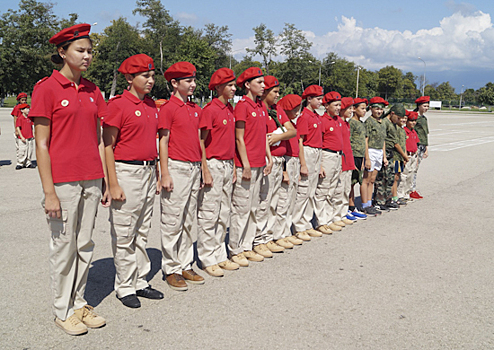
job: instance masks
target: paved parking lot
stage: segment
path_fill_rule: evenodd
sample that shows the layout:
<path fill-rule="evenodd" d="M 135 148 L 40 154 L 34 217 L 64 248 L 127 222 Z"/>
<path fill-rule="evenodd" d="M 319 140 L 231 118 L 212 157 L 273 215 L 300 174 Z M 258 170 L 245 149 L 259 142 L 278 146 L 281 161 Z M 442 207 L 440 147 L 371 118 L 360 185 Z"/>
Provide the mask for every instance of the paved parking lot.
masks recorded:
<path fill-rule="evenodd" d="M 10 109 L 0 109 L 0 248 L 0 307 L 4 312 L 0 320 L 0 348 L 27 349 L 129 349 L 141 347 L 152 349 L 494 349 L 494 217 L 492 213 L 494 154 L 494 114 L 428 113 L 431 135 L 430 157 L 422 163 L 417 186 L 425 198 L 397 211 L 353 225 L 336 234 L 316 239 L 265 261 L 215 279 L 195 269 L 207 279 L 203 286 L 191 286 L 187 292 L 172 291 L 162 279 L 160 264 L 159 217 L 155 214 L 148 249 L 152 261 L 151 284 L 166 294 L 163 301 L 142 300 L 141 309 L 126 309 L 115 297 L 113 290 L 114 271 L 111 253 L 107 208 L 99 210 L 94 237 L 96 245 L 87 288 L 87 299 L 107 321 L 107 326 L 80 337 L 67 336 L 53 324 L 48 269 L 48 248 L 49 234 L 40 204 L 42 193 L 37 170 L 15 170 L 15 151 Z M 154 213 L 160 212 L 157 200 Z"/>

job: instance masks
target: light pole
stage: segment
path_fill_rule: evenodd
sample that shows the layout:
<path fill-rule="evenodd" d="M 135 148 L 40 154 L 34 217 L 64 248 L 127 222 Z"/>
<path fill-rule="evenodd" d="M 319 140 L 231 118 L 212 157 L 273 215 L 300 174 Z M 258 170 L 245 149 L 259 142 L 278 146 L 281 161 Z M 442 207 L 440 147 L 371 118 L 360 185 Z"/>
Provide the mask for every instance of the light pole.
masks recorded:
<path fill-rule="evenodd" d="M 463 84 L 461 89 L 460 96 L 460 100 L 459 109 L 461 112 L 462 101 L 462 97 L 464 85 Z"/>
<path fill-rule="evenodd" d="M 247 49 L 249 47 L 243 47 L 245 48 L 234 50 L 235 51 L 230 50 L 230 60 L 229 67 L 231 70 L 232 58 L 233 53 L 242 51 Z"/>
<path fill-rule="evenodd" d="M 361 66 L 357 66 L 357 75 L 356 90 L 356 94 L 355 98 L 359 97 L 358 96 L 359 82 L 359 73 L 362 68 Z"/>
<path fill-rule="evenodd" d="M 422 96 L 424 96 L 425 87 L 426 77 L 426 62 L 420 57 L 417 58 L 422 61 L 424 64 L 424 72 L 423 77 L 422 92 Z"/>

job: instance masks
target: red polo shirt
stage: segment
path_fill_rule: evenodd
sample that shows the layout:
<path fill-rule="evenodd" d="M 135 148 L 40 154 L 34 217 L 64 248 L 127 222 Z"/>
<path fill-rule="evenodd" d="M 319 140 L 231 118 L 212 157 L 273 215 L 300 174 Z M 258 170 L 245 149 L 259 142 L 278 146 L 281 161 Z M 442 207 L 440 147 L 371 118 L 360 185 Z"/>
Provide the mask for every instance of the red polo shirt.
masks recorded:
<path fill-rule="evenodd" d="M 33 129 L 32 131 L 33 122 L 28 118 L 23 115 L 22 115 L 17 118 L 16 124 L 15 126 L 20 128 L 21 130 L 22 136 L 27 139 L 32 138 L 33 138 Z M 21 138 L 22 137 L 18 136 L 20 140 Z"/>
<path fill-rule="evenodd" d="M 185 103 L 173 95 L 160 109 L 159 114 L 159 121 L 158 128 L 170 130 L 168 149 L 168 155 L 171 159 L 183 161 L 197 162 L 201 161 L 202 156 L 199 139 L 199 122 L 201 111 L 200 107 L 189 101 Z"/>
<path fill-rule="evenodd" d="M 233 160 L 235 153 L 235 121 L 233 108 L 229 102 L 226 106 L 218 98 L 214 98 L 211 102 L 206 105 L 203 110 L 199 122 L 199 128 L 210 130 L 205 141 L 206 153 L 207 159 L 215 158 L 221 160 Z"/>
<path fill-rule="evenodd" d="M 267 109 L 260 99 L 254 101 L 249 98 L 244 96 L 237 104 L 234 111 L 235 121 L 245 121 L 244 140 L 248 159 L 251 168 L 258 167 L 266 166 L 266 137 L 267 129 L 266 122 L 268 114 Z M 243 167 L 237 149 L 235 155 L 235 165 L 238 167 Z"/>
<path fill-rule="evenodd" d="M 343 146 L 342 129 L 343 123 L 342 119 L 338 116 L 332 117 L 326 113 L 322 116 L 323 124 L 323 149 L 329 149 L 335 151 L 339 151 L 343 150 Z"/>
<path fill-rule="evenodd" d="M 304 137 L 303 145 L 315 148 L 322 148 L 323 144 L 322 137 L 322 124 L 321 119 L 316 112 L 311 112 L 308 108 L 304 108 L 299 117 L 297 121 L 297 129 L 299 132 L 301 137 Z"/>
<path fill-rule="evenodd" d="M 117 96 L 108 102 L 109 116 L 104 120 L 103 127 L 115 127 L 119 129 L 119 133 L 114 148 L 114 154 L 115 160 L 130 160 L 147 161 L 157 159 L 156 137 L 158 129 L 158 112 L 153 100 L 146 96 L 142 101 L 127 90 L 125 90 L 122 95 Z"/>
<path fill-rule="evenodd" d="M 355 166 L 352 148 L 351 149 L 350 132 L 350 127 L 348 122 L 344 121 L 339 117 L 337 118 L 341 121 L 342 125 L 340 129 L 343 143 L 342 148 L 343 152 L 342 159 L 342 171 L 354 170 Z"/>
<path fill-rule="evenodd" d="M 19 104 L 15 105 L 11 113 L 11 116 L 14 117 L 19 117 L 23 114 L 22 113 L 19 108 Z"/>
<path fill-rule="evenodd" d="M 282 139 L 277 146 L 271 146 L 270 149 L 271 155 L 280 157 L 286 154 L 287 141 Z M 276 111 L 277 117 L 281 125 L 283 125 L 290 120 L 289 119 L 285 112 L 281 108 L 277 108 L 275 104 L 272 109 L 272 110 Z M 267 133 L 271 133 L 277 129 L 278 127 L 274 119 L 268 113 L 267 124 Z"/>
<path fill-rule="evenodd" d="M 104 177 L 101 159 L 99 154 L 97 132 L 97 121 L 106 117 L 108 112 L 106 103 L 98 87 L 88 80 L 81 78 L 78 88 L 58 71 L 54 70 L 51 76 L 42 81 L 35 86 L 32 96 L 32 107 L 29 114 L 29 118 L 41 117 L 49 119 L 51 123 L 49 150 L 53 182 L 57 183 L 99 179 Z"/>
<path fill-rule="evenodd" d="M 295 157 L 299 157 L 299 142 L 300 136 L 299 132 L 297 128 L 297 125 L 292 122 L 293 125 L 297 132 L 296 136 L 292 138 L 287 141 L 286 154 L 288 156 Z"/>
<path fill-rule="evenodd" d="M 417 152 L 419 139 L 417 133 L 414 128 L 411 130 L 406 127 L 404 127 L 404 129 L 406 133 L 406 151 L 409 152 L 413 153 Z"/>

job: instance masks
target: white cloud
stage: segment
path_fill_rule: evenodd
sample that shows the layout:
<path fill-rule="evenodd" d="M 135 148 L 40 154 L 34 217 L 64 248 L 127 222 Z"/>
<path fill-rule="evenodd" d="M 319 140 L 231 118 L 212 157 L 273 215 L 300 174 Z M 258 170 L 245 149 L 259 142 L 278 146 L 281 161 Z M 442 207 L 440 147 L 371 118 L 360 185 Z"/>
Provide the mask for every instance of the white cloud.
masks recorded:
<path fill-rule="evenodd" d="M 197 15 L 190 13 L 183 12 L 179 12 L 174 15 L 179 21 L 183 21 L 191 23 L 195 22 L 198 18 Z"/>
<path fill-rule="evenodd" d="M 420 56 L 427 62 L 427 68 L 438 71 L 449 69 L 494 68 L 494 30 L 491 16 L 480 11 L 474 12 L 463 10 L 441 20 L 438 27 L 427 29 L 421 29 L 414 33 L 408 30 L 403 31 L 382 29 L 378 27 L 372 28 L 364 28 L 358 24 L 356 19 L 342 16 L 336 31 L 329 32 L 321 36 L 316 35 L 310 31 L 304 31 L 307 39 L 313 42 L 312 53 L 319 59 L 324 58 L 328 52 L 336 52 L 340 57 L 344 57 L 361 65 L 368 69 L 379 69 L 387 65 L 392 65 L 404 70 L 414 70 L 421 69 L 423 63 L 416 58 Z M 233 43 L 234 49 L 248 46 L 253 47 L 253 37 L 248 39 L 235 39 Z"/>

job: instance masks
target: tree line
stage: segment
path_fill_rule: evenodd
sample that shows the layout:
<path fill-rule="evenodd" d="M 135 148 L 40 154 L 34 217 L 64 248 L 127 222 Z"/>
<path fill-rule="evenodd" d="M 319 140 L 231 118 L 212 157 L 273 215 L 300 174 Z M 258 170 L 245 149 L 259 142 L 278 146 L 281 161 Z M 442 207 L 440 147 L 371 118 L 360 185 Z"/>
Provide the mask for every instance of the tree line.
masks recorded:
<path fill-rule="evenodd" d="M 321 61 L 310 53 L 312 44 L 294 24 L 286 23 L 281 32 L 276 34 L 264 24 L 254 27 L 254 47 L 246 49 L 247 54 L 240 62 L 232 57 L 232 36 L 227 26 L 208 24 L 201 29 L 182 25 L 174 19 L 159 0 L 137 0 L 133 14 L 138 14 L 146 20 L 139 26 L 133 26 L 123 17 L 116 19 L 100 33 L 91 33 L 94 53 L 93 62 L 85 76 L 98 85 L 107 97 L 121 93 L 127 84 L 122 75 L 116 71 L 125 58 L 138 53 L 144 53 L 154 58 L 157 74 L 156 83 L 152 93 L 155 98 L 168 98 L 172 89 L 161 74 L 172 64 L 178 61 L 189 61 L 197 67 L 197 81 L 196 98 L 207 99 L 210 95 L 207 86 L 211 75 L 218 68 L 231 66 L 237 76 L 245 69 L 251 66 L 259 66 L 268 74 L 276 76 L 280 82 L 282 94 L 294 93 L 299 94 L 310 84 L 321 84 L 326 91 L 335 90 L 345 96 L 356 96 L 358 74 L 358 97 L 380 96 L 389 100 L 413 101 L 422 92 L 415 82 L 423 79 L 410 72 L 405 72 L 393 66 L 386 66 L 377 71 L 371 71 L 330 51 Z M 49 59 L 54 52 L 54 47 L 48 41 L 50 37 L 63 28 L 78 23 L 78 14 L 72 13 L 66 18 L 59 18 L 53 14 L 53 4 L 39 2 L 35 0 L 21 0 L 16 10 L 9 9 L 0 16 L 0 96 L 2 100 L 8 95 L 24 91 L 30 93 L 38 80 L 49 75 L 55 67 Z M 473 104 L 494 105 L 494 83 L 489 83 L 477 90 L 468 89 L 462 94 L 463 101 Z M 460 97 L 449 82 L 426 84 L 425 94 L 430 95 L 432 100 L 458 101 Z"/>

